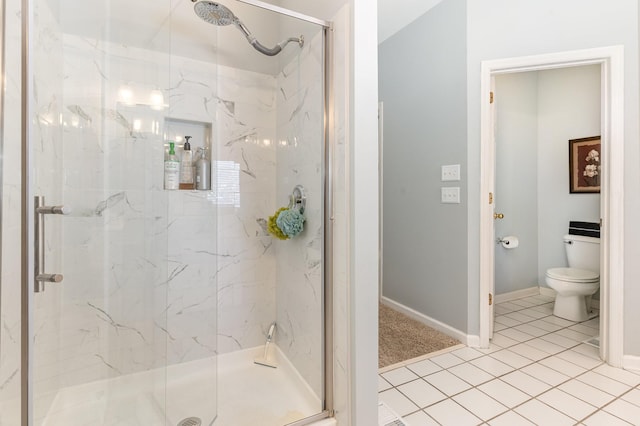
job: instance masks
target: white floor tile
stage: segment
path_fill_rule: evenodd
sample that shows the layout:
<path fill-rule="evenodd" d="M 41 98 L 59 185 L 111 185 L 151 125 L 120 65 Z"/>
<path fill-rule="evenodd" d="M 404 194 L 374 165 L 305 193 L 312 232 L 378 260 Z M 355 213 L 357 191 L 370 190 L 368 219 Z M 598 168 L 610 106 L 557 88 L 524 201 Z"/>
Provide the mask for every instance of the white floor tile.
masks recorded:
<path fill-rule="evenodd" d="M 492 375 L 467 362 L 463 364 L 450 368 L 448 371 L 467 382 L 474 386 L 481 384 L 494 379 Z"/>
<path fill-rule="evenodd" d="M 461 364 L 463 360 L 450 353 L 446 353 L 429 359 L 443 368 L 449 368 L 456 365 Z"/>
<path fill-rule="evenodd" d="M 393 386 L 388 382 L 383 378 L 383 377 L 379 375 L 378 378 L 378 392 L 380 392 L 391 388 Z"/>
<path fill-rule="evenodd" d="M 474 426 L 483 423 L 480 419 L 458 404 L 450 399 L 447 399 L 424 410 L 425 412 L 443 426 Z"/>
<path fill-rule="evenodd" d="M 584 325 L 584 324 L 580 323 L 573 326 L 569 327 L 569 330 L 573 330 L 587 335 L 591 337 L 597 336 L 599 334 L 599 330 Z"/>
<path fill-rule="evenodd" d="M 531 335 L 518 330 L 515 328 L 511 328 L 502 331 L 498 334 L 505 336 L 520 343 L 535 338 Z M 520 325 L 523 326 L 527 324 L 525 324 Z"/>
<path fill-rule="evenodd" d="M 495 322 L 493 327 L 493 331 L 496 332 L 498 332 L 504 330 L 508 328 L 510 328 L 505 325 Z"/>
<path fill-rule="evenodd" d="M 594 368 L 603 363 L 601 360 L 592 358 L 581 354 L 572 350 L 568 350 L 557 354 L 558 357 L 586 369 L 590 369 Z"/>
<path fill-rule="evenodd" d="M 521 343 L 523 344 L 516 345 L 509 348 L 509 350 L 534 361 L 538 361 L 542 359 L 550 356 L 550 354 L 546 352 L 542 351 L 531 346 L 526 343 Z"/>
<path fill-rule="evenodd" d="M 421 379 L 399 386 L 397 389 L 401 392 L 420 408 L 426 407 L 447 398 L 447 396 L 431 385 L 422 379 Z"/>
<path fill-rule="evenodd" d="M 568 327 L 577 323 L 572 321 L 571 321 L 551 315 L 553 316 L 544 317 L 542 320 L 546 322 L 560 326 L 564 328 L 564 327 Z"/>
<path fill-rule="evenodd" d="M 519 312 L 513 312 L 508 314 L 504 315 L 505 317 L 513 319 L 520 322 L 521 323 L 527 323 L 535 320 L 537 319 Z"/>
<path fill-rule="evenodd" d="M 382 377 L 394 386 L 397 386 L 410 381 L 417 379 L 418 377 L 415 373 L 404 367 L 396 369 L 383 373 L 382 372 Z"/>
<path fill-rule="evenodd" d="M 540 361 L 540 364 L 544 365 L 552 369 L 562 373 L 570 377 L 575 377 L 586 372 L 586 369 L 571 363 L 557 356 L 553 356 L 547 358 Z"/>
<path fill-rule="evenodd" d="M 471 389 L 453 397 L 454 400 L 478 417 L 485 421 L 505 412 L 509 409 L 482 392 L 476 389 Z"/>
<path fill-rule="evenodd" d="M 592 358 L 600 361 L 599 349 L 593 346 L 585 344 L 582 344 L 572 348 L 572 350 L 581 354 Z"/>
<path fill-rule="evenodd" d="M 640 389 L 634 389 L 622 396 L 622 399 L 635 405 L 640 407 Z"/>
<path fill-rule="evenodd" d="M 448 371 L 442 371 L 425 377 L 424 380 L 425 380 L 439 390 L 449 396 L 457 394 L 470 388 L 472 386 Z"/>
<path fill-rule="evenodd" d="M 442 370 L 442 367 L 432 362 L 432 361 L 428 359 L 407 365 L 409 369 L 418 375 L 422 377 L 436 372 Z"/>
<path fill-rule="evenodd" d="M 502 316 L 497 316 L 494 321 L 496 324 L 500 324 L 504 325 L 508 327 L 512 327 L 522 325 L 522 322 L 517 320 L 505 317 L 506 316 L 500 315 Z"/>
<path fill-rule="evenodd" d="M 587 384 L 574 379 L 562 384 L 558 388 L 563 391 L 594 406 L 599 408 L 609 403 L 616 397 L 603 391 L 595 388 Z"/>
<path fill-rule="evenodd" d="M 504 302 L 497 305 L 495 306 L 498 307 L 498 306 L 503 310 L 505 310 L 510 312 L 517 311 L 518 311 L 524 308 L 523 307 L 510 301 L 508 302 Z"/>
<path fill-rule="evenodd" d="M 626 384 L 632 386 L 636 386 L 640 384 L 640 376 L 628 371 L 621 369 L 612 367 L 606 364 L 602 364 L 602 365 L 592 370 L 597 373 Z"/>
<path fill-rule="evenodd" d="M 541 401 L 576 420 L 581 420 L 587 417 L 596 411 L 597 408 L 575 397 L 557 389 L 551 389 L 551 390 L 537 397 L 537 399 Z"/>
<path fill-rule="evenodd" d="M 379 393 L 379 400 L 386 404 L 394 411 L 399 415 L 403 416 L 418 410 L 418 407 L 410 400 L 404 395 L 395 389 L 391 389 Z"/>
<path fill-rule="evenodd" d="M 500 378 L 507 383 L 532 396 L 536 396 L 550 389 L 551 386 L 531 376 L 520 371 L 515 371 Z"/>
<path fill-rule="evenodd" d="M 589 371 L 584 374 L 575 378 L 578 380 L 603 391 L 615 396 L 619 396 L 628 391 L 631 387 L 622 383 L 609 378 L 594 372 Z"/>
<path fill-rule="evenodd" d="M 575 421 L 571 418 L 539 401 L 535 400 L 531 400 L 513 410 L 519 414 L 538 425 L 569 426 L 574 425 Z"/>
<path fill-rule="evenodd" d="M 530 323 L 533 326 L 540 328 L 549 332 L 553 332 L 561 329 L 565 327 L 564 326 L 555 324 L 545 321 L 542 318 L 541 320 L 537 320 Z"/>
<path fill-rule="evenodd" d="M 490 396 L 507 407 L 512 408 L 530 399 L 530 396 L 505 382 L 500 379 L 495 379 L 478 387 L 478 389 Z"/>
<path fill-rule="evenodd" d="M 438 423 L 430 417 L 425 413 L 421 411 L 415 413 L 403 418 L 403 422 L 408 426 L 438 426 Z"/>
<path fill-rule="evenodd" d="M 489 421 L 487 424 L 491 426 L 536 426 L 535 424 L 527 420 L 523 417 L 513 411 L 509 411 Z"/>
<path fill-rule="evenodd" d="M 549 315 L 545 312 L 541 312 L 538 310 L 531 308 L 527 308 L 527 309 L 520 311 L 519 312 L 530 317 L 537 319 L 541 319 L 548 316 Z"/>
<path fill-rule="evenodd" d="M 472 364 L 493 375 L 497 377 L 508 373 L 514 370 L 514 368 L 488 355 L 471 361 Z"/>
<path fill-rule="evenodd" d="M 640 420 L 640 407 L 639 407 L 621 399 L 619 399 L 604 407 L 603 410 L 632 424 L 637 424 Z"/>
<path fill-rule="evenodd" d="M 547 353 L 551 355 L 556 354 L 565 350 L 562 346 L 557 345 L 541 338 L 537 338 L 527 342 L 527 344 L 537 349 Z"/>
<path fill-rule="evenodd" d="M 492 343 L 502 348 L 507 348 L 514 345 L 518 344 L 519 342 L 504 335 L 503 332 L 506 332 L 513 329 L 507 329 L 500 332 L 494 333 L 494 334 L 491 340 Z"/>
<path fill-rule="evenodd" d="M 631 425 L 631 424 L 606 412 L 602 411 L 598 411 L 587 419 L 582 422 L 585 426 L 627 426 Z"/>
<path fill-rule="evenodd" d="M 569 328 L 565 328 L 556 332 L 557 334 L 572 340 L 576 342 L 582 342 L 592 337 L 591 335 L 576 331 Z"/>
<path fill-rule="evenodd" d="M 556 386 L 570 379 L 569 377 L 565 375 L 540 364 L 533 364 L 528 366 L 521 369 L 521 371 L 546 383 L 552 386 Z"/>
<path fill-rule="evenodd" d="M 571 348 L 577 345 L 579 343 L 574 340 L 568 338 L 558 334 L 560 331 L 552 333 L 540 337 L 540 339 L 545 340 L 552 343 L 562 347 L 566 349 Z"/>
<path fill-rule="evenodd" d="M 490 343 L 488 348 L 476 348 L 476 350 L 484 354 L 488 354 L 504 349 L 492 343 Z"/>
<path fill-rule="evenodd" d="M 459 349 L 452 352 L 452 354 L 453 354 L 462 359 L 468 361 L 483 356 L 483 353 L 476 350 L 472 348 L 466 347 Z"/>
<path fill-rule="evenodd" d="M 532 363 L 532 360 L 524 357 L 508 349 L 496 352 L 491 354 L 490 356 L 508 365 L 517 369 L 523 367 Z"/>
<path fill-rule="evenodd" d="M 584 325 L 595 329 L 599 329 L 600 327 L 600 321 L 599 317 L 597 317 L 582 323 L 580 323 Z"/>
<path fill-rule="evenodd" d="M 541 336 L 550 333 L 546 330 L 544 330 L 534 326 L 529 323 L 525 323 L 527 324 L 522 324 L 513 328 L 516 330 L 525 333 L 533 337 L 539 337 Z"/>

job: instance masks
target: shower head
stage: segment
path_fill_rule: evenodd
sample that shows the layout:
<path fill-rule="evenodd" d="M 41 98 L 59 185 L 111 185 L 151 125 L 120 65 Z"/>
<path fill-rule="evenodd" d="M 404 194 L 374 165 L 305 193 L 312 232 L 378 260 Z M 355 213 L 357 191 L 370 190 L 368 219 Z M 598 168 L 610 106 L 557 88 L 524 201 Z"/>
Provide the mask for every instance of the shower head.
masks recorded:
<path fill-rule="evenodd" d="M 236 16 L 228 8 L 223 5 L 209 1 L 202 1 L 195 4 L 194 8 L 195 12 L 200 18 L 209 23 L 220 26 L 225 26 L 239 22 Z"/>
<path fill-rule="evenodd" d="M 195 13 L 203 20 L 214 25 L 220 26 L 235 25 L 245 36 L 249 42 L 255 49 L 264 54 L 270 56 L 276 56 L 288 43 L 293 42 L 298 43 L 301 48 L 304 44 L 304 40 L 303 36 L 295 38 L 289 38 L 282 41 L 272 48 L 266 47 L 256 40 L 245 25 L 225 6 L 215 2 L 205 0 L 197 2 L 194 6 Z"/>

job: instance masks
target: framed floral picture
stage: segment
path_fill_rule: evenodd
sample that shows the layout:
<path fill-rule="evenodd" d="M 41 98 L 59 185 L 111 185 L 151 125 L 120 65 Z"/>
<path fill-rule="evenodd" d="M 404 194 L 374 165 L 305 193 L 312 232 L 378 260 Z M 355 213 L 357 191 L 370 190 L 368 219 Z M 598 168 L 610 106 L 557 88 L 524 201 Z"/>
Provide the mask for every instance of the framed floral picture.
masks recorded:
<path fill-rule="evenodd" d="M 569 140 L 569 159 L 570 181 L 570 193 L 600 193 L 601 177 L 601 136 Z"/>

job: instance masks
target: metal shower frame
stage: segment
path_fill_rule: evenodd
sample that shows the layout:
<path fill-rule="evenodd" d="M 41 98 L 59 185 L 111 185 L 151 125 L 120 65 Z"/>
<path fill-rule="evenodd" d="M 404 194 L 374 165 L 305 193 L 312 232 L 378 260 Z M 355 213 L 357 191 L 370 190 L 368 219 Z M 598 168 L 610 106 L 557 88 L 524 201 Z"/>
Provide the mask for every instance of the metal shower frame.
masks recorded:
<path fill-rule="evenodd" d="M 21 357 L 21 422 L 23 426 L 33 426 L 33 394 L 32 389 L 33 369 L 33 341 L 34 329 L 32 320 L 34 307 L 34 254 L 31 248 L 35 231 L 33 222 L 34 208 L 34 191 L 31 179 L 32 166 L 30 120 L 32 113 L 30 98 L 34 92 L 33 81 L 28 77 L 32 71 L 32 59 L 29 54 L 33 43 L 30 36 L 31 25 L 34 20 L 33 0 L 21 0 L 22 17 L 21 36 L 21 64 L 22 68 L 21 95 L 21 131 L 22 135 L 21 148 L 21 183 L 22 187 L 21 206 Z M 237 1 L 320 26 L 323 32 L 323 59 L 324 63 L 323 94 L 323 157 L 324 232 L 323 251 L 324 256 L 323 281 L 324 340 L 323 349 L 324 359 L 323 412 L 291 424 L 289 426 L 302 426 L 318 420 L 332 417 L 334 413 L 333 362 L 333 229 L 334 213 L 333 190 L 334 113 L 333 80 L 333 23 L 257 0 L 237 0 Z M 4 33 L 0 45 L 0 65 L 4 75 L 3 51 Z M 0 92 L 0 120 L 2 120 L 3 104 Z M 0 18 L 4 24 L 4 1 Z M 2 135 L 0 135 L 0 155 L 2 152 Z"/>

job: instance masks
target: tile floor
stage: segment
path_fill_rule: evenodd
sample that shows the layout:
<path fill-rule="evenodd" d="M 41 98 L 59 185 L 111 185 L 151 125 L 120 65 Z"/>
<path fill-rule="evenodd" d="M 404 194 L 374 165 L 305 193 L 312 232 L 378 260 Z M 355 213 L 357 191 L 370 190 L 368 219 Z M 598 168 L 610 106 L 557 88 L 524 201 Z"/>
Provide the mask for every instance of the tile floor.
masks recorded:
<path fill-rule="evenodd" d="M 599 317 L 578 324 L 552 316 L 553 298 L 540 295 L 498 304 L 495 310 L 495 334 L 489 349 L 458 347 L 400 367 L 383 368 L 379 376 L 379 399 L 403 418 L 404 424 L 412 426 L 441 425 L 463 426 L 468 425 L 542 425 L 546 426 L 577 425 L 595 426 L 640 425 L 640 372 L 633 372 L 610 367 L 601 361 L 596 347 L 582 343 L 599 334 Z"/>

